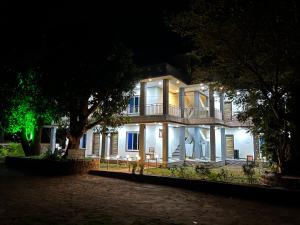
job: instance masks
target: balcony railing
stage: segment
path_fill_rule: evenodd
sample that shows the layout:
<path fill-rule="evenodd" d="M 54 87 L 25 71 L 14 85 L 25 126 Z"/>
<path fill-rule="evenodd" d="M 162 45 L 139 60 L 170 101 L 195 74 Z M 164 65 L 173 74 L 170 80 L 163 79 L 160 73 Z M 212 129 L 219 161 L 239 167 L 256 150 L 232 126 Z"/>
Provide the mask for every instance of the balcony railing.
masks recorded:
<path fill-rule="evenodd" d="M 209 110 L 204 108 L 193 107 L 189 107 L 184 109 L 184 117 L 190 119 L 205 118 L 209 117 Z"/>
<path fill-rule="evenodd" d="M 152 104 L 147 104 L 146 107 L 146 115 L 159 115 L 163 114 L 163 104 L 159 103 L 156 103 Z"/>
<path fill-rule="evenodd" d="M 222 113 L 219 109 L 215 109 L 215 118 L 222 120 Z"/>
<path fill-rule="evenodd" d="M 137 105 L 135 106 L 128 106 L 125 112 L 125 114 L 129 115 L 130 116 L 138 116 L 139 114 L 139 106 Z"/>
<path fill-rule="evenodd" d="M 169 115 L 180 117 L 181 115 L 181 110 L 178 106 L 170 105 L 169 106 Z"/>

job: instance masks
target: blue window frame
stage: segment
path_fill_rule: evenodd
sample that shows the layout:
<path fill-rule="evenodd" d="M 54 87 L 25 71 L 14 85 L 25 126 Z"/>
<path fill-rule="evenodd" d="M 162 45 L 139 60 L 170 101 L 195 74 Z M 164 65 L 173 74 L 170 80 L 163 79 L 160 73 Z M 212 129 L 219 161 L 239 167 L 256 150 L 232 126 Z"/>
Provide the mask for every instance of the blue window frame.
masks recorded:
<path fill-rule="evenodd" d="M 126 144 L 127 146 L 127 151 L 138 151 L 139 149 L 139 133 L 137 132 L 127 132 L 127 140 L 126 138 L 127 142 Z"/>
<path fill-rule="evenodd" d="M 129 113 L 135 113 L 139 112 L 139 96 L 135 96 L 131 98 L 130 97 L 129 106 Z"/>

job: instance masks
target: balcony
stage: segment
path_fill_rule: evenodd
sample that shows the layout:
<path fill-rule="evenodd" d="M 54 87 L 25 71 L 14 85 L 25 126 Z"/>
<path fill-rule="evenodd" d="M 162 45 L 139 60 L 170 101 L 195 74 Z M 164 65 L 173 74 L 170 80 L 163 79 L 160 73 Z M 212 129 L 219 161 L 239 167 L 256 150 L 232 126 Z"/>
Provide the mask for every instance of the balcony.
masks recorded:
<path fill-rule="evenodd" d="M 163 104 L 161 103 L 156 103 L 152 104 L 147 104 L 146 107 L 146 115 L 162 115 L 163 113 Z"/>
<path fill-rule="evenodd" d="M 188 119 L 192 119 L 205 118 L 209 117 L 209 110 L 205 108 L 193 107 L 189 107 L 184 109 L 184 117 Z"/>

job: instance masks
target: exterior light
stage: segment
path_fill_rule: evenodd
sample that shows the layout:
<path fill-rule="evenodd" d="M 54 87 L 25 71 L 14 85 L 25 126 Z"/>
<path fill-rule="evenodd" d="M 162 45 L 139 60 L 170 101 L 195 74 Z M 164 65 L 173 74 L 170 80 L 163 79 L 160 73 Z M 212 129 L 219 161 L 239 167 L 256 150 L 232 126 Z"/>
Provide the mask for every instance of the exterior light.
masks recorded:
<path fill-rule="evenodd" d="M 178 85 L 180 83 L 178 79 L 176 82 Z"/>
<path fill-rule="evenodd" d="M 106 159 L 109 160 L 110 160 L 110 157 L 108 155 Z"/>
<path fill-rule="evenodd" d="M 155 156 L 156 159 L 159 157 L 157 153 Z"/>
<path fill-rule="evenodd" d="M 206 88 L 203 86 L 201 86 L 201 90 L 204 90 Z"/>
<path fill-rule="evenodd" d="M 147 80 L 150 82 L 153 80 L 150 78 Z"/>
<path fill-rule="evenodd" d="M 147 155 L 146 158 L 148 161 L 150 159 L 150 155 Z"/>
<path fill-rule="evenodd" d="M 126 158 L 129 159 L 129 155 L 126 155 Z"/>
<path fill-rule="evenodd" d="M 162 85 L 162 82 L 160 81 L 157 83 L 160 85 Z"/>
<path fill-rule="evenodd" d="M 121 157 L 118 155 L 115 157 L 118 159 Z"/>
<path fill-rule="evenodd" d="M 132 161 L 132 160 L 131 156 L 128 160 L 128 161 Z"/>
<path fill-rule="evenodd" d="M 238 95 L 240 95 L 240 92 L 238 91 L 235 93 Z"/>

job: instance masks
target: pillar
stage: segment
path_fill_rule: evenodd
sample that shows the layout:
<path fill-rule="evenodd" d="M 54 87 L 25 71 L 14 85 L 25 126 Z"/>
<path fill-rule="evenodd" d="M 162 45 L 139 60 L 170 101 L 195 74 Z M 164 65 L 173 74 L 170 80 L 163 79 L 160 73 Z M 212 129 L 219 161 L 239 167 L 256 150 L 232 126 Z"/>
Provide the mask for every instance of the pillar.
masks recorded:
<path fill-rule="evenodd" d="M 164 115 L 168 115 L 169 113 L 169 81 L 168 79 L 164 79 L 163 82 L 163 113 Z"/>
<path fill-rule="evenodd" d="M 110 148 L 110 143 L 111 135 L 109 132 L 106 136 L 106 147 L 105 145 L 106 149 L 106 157 L 109 157 L 111 155 Z"/>
<path fill-rule="evenodd" d="M 195 127 L 194 130 L 194 145 L 193 152 L 194 158 L 200 159 L 200 129 L 199 127 Z M 194 94 L 194 106 L 196 109 L 197 114 L 195 115 L 198 115 L 200 104 L 200 93 L 197 91 L 195 91 Z"/>
<path fill-rule="evenodd" d="M 166 122 L 163 123 L 162 138 L 162 143 L 163 141 L 162 146 L 163 149 L 162 154 L 162 163 L 164 167 L 166 167 L 168 163 L 168 123 Z"/>
<path fill-rule="evenodd" d="M 56 129 L 58 128 L 54 127 L 51 127 L 50 142 L 50 147 L 52 154 L 55 150 L 56 144 Z"/>
<path fill-rule="evenodd" d="M 256 160 L 260 159 L 260 155 L 259 144 L 259 139 L 257 135 L 253 135 L 254 153 L 254 160 Z"/>
<path fill-rule="evenodd" d="M 220 93 L 220 105 L 221 119 L 224 120 L 224 93 Z"/>
<path fill-rule="evenodd" d="M 186 159 L 185 158 L 186 153 L 185 144 L 185 127 L 183 126 L 182 125 L 179 129 L 179 137 L 180 151 L 180 155 L 179 159 L 182 160 Z"/>
<path fill-rule="evenodd" d="M 221 160 L 225 161 L 226 159 L 226 145 L 225 132 L 225 128 L 221 128 L 220 130 L 221 138 Z"/>
<path fill-rule="evenodd" d="M 214 162 L 216 161 L 216 150 L 215 135 L 215 126 L 211 125 L 210 128 L 210 160 Z"/>
<path fill-rule="evenodd" d="M 184 118 L 184 114 L 185 102 L 184 100 L 185 88 L 181 87 L 179 89 L 179 105 L 181 112 L 181 118 Z"/>
<path fill-rule="evenodd" d="M 215 117 L 215 113 L 214 100 L 214 92 L 210 86 L 209 88 L 209 116 L 211 117 Z"/>
<path fill-rule="evenodd" d="M 145 114 L 146 98 L 146 82 L 141 82 L 140 85 L 140 93 L 139 108 L 139 114 L 140 116 L 144 116 Z"/>
<path fill-rule="evenodd" d="M 193 151 L 195 152 L 193 152 L 194 158 L 199 159 L 200 157 L 200 129 L 199 127 L 195 127 L 194 130 L 194 147 Z"/>
<path fill-rule="evenodd" d="M 143 163 L 144 163 L 145 159 L 145 126 L 146 128 L 145 124 L 139 124 L 139 152 L 140 162 Z"/>
<path fill-rule="evenodd" d="M 105 157 L 106 143 L 106 139 L 107 133 L 103 132 L 102 131 L 102 135 L 101 148 L 101 158 L 104 159 Z"/>

